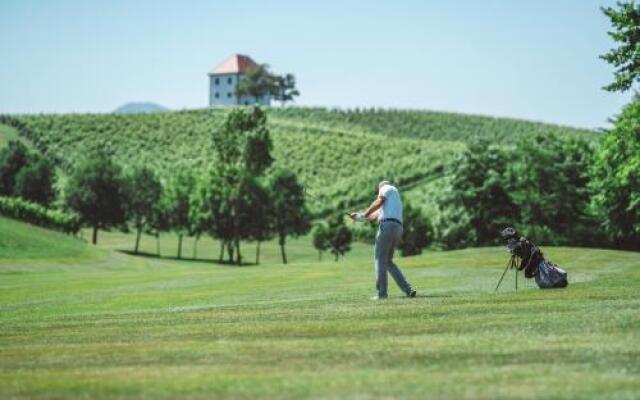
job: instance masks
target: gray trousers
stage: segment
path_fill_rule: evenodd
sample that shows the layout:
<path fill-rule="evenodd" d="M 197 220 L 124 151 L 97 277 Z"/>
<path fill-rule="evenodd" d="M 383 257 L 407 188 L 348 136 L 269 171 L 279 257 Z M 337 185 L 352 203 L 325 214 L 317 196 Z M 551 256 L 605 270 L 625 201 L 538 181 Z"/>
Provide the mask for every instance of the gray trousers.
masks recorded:
<path fill-rule="evenodd" d="M 403 228 L 400 224 L 390 221 L 380 223 L 376 237 L 375 250 L 375 270 L 377 279 L 376 284 L 379 297 L 387 297 L 387 271 L 389 272 L 401 290 L 407 294 L 411 291 L 411 287 L 396 264 L 393 261 L 394 249 L 401 238 L 403 233 Z"/>

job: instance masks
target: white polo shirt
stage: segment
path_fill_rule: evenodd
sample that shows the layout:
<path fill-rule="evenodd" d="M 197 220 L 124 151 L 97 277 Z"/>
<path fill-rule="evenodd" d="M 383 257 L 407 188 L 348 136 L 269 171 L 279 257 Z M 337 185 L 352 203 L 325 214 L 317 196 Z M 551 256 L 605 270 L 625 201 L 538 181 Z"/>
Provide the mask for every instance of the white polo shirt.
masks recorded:
<path fill-rule="evenodd" d="M 387 184 L 380 187 L 379 191 L 378 196 L 386 198 L 379 212 L 378 220 L 380 221 L 386 218 L 393 218 L 403 223 L 402 212 L 402 205 L 398 189 L 394 186 Z"/>

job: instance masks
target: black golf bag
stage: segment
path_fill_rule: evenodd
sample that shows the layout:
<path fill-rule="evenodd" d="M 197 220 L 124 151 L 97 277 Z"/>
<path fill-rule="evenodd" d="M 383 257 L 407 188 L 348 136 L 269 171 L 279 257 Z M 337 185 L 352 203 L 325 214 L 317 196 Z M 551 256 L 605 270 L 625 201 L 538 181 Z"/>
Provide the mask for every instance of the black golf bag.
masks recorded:
<path fill-rule="evenodd" d="M 568 285 L 567 272 L 562 269 L 549 260 L 545 259 L 544 255 L 540 249 L 531 241 L 524 237 L 518 238 L 516 230 L 512 228 L 507 228 L 502 231 L 501 235 L 506 241 L 506 245 L 511 254 L 519 259 L 519 263 L 516 264 L 516 269 L 524 271 L 525 278 L 535 278 L 536 283 L 541 289 L 554 288 L 563 288 Z"/>

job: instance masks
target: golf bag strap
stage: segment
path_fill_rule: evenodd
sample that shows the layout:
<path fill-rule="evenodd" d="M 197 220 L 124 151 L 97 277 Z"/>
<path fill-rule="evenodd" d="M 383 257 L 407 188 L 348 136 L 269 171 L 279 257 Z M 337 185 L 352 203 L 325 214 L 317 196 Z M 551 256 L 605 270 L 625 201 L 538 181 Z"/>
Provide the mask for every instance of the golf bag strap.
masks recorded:
<path fill-rule="evenodd" d="M 539 254 L 539 250 L 538 248 L 534 246 L 532 251 L 531 252 L 528 260 L 527 263 L 521 270 L 527 270 L 527 269 L 530 265 L 534 257 L 538 252 Z"/>

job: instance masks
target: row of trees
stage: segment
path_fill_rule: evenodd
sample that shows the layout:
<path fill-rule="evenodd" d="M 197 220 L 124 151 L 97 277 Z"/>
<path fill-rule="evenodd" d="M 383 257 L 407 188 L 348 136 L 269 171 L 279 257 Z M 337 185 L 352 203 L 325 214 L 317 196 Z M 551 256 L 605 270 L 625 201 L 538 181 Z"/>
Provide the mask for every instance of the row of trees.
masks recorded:
<path fill-rule="evenodd" d="M 285 247 L 287 237 L 304 234 L 310 230 L 310 215 L 305 204 L 303 187 L 299 184 L 295 175 L 286 171 L 270 169 L 273 159 L 271 155 L 272 146 L 264 112 L 258 107 L 250 109 L 236 109 L 231 111 L 222 127 L 213 134 L 213 150 L 217 158 L 204 174 L 196 174 L 190 169 L 177 170 L 164 184 L 150 167 L 138 166 L 124 171 L 105 154 L 94 155 L 80 164 L 72 174 L 67 184 L 65 203 L 80 215 L 83 222 L 93 228 L 92 242 L 96 244 L 98 230 L 126 226 L 134 229 L 136 234 L 134 253 L 138 252 L 141 233 L 146 232 L 157 235 L 164 231 L 174 231 L 178 236 L 178 258 L 182 256 L 182 237 L 207 234 L 221 241 L 220 260 L 224 259 L 225 249 L 230 263 L 242 263 L 241 241 L 259 242 L 255 261 L 259 262 L 259 243 L 277 236 L 281 250 L 283 263 L 287 263 Z"/>
<path fill-rule="evenodd" d="M 270 96 L 276 101 L 280 101 L 283 106 L 288 102 L 292 101 L 300 94 L 296 87 L 296 82 L 294 74 L 276 75 L 270 71 L 268 64 L 261 64 L 249 69 L 244 77 L 239 82 L 235 90 L 236 97 L 253 97 L 257 102 L 261 97 Z"/>

